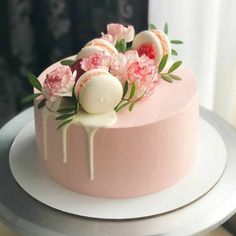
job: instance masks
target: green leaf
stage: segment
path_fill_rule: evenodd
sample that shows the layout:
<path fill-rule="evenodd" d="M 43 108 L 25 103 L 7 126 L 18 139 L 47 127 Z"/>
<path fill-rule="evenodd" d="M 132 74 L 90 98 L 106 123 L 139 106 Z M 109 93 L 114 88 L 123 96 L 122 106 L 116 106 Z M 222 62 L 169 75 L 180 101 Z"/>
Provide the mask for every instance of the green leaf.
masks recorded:
<path fill-rule="evenodd" d="M 125 107 L 131 103 L 128 101 L 124 103 L 115 108 L 115 111 L 118 112 Z"/>
<path fill-rule="evenodd" d="M 133 83 L 131 89 L 130 94 L 128 100 L 132 99 L 134 96 L 136 91 L 136 87 L 135 83 Z"/>
<path fill-rule="evenodd" d="M 161 73 L 161 78 L 167 81 L 167 82 L 172 83 L 173 81 L 169 76 L 165 74 L 166 75 L 162 74 Z"/>
<path fill-rule="evenodd" d="M 67 59 L 66 60 L 62 60 L 60 63 L 63 65 L 65 65 L 72 66 L 75 62 L 75 60 Z"/>
<path fill-rule="evenodd" d="M 70 120 L 67 120 L 61 123 L 57 128 L 57 130 L 58 130 L 68 123 L 72 121 L 72 119 L 68 119 Z"/>
<path fill-rule="evenodd" d="M 167 54 L 163 56 L 159 64 L 158 71 L 159 74 L 164 68 L 167 62 L 168 56 L 168 54 Z"/>
<path fill-rule="evenodd" d="M 168 26 L 167 21 L 164 26 L 164 32 L 167 36 L 168 32 Z"/>
<path fill-rule="evenodd" d="M 169 74 L 169 77 L 174 80 L 182 80 L 181 77 L 177 76 L 178 75 Z"/>
<path fill-rule="evenodd" d="M 122 98 L 124 98 L 127 93 L 128 89 L 128 81 L 126 81 L 123 88 L 123 93 Z"/>
<path fill-rule="evenodd" d="M 176 50 L 175 49 L 171 49 L 171 54 L 175 56 L 179 55 L 178 54 Z"/>
<path fill-rule="evenodd" d="M 75 110 L 75 108 L 73 107 L 68 107 L 66 108 L 62 108 L 57 111 L 59 113 L 65 113 L 74 112 Z"/>
<path fill-rule="evenodd" d="M 146 92 L 146 90 L 140 97 L 130 104 L 129 109 L 129 111 L 132 111 L 136 103 L 143 98 Z"/>
<path fill-rule="evenodd" d="M 171 40 L 170 42 L 173 44 L 183 44 L 183 41 L 179 40 Z"/>
<path fill-rule="evenodd" d="M 28 75 L 28 80 L 31 85 L 40 91 L 42 91 L 42 85 L 41 84 L 35 75 L 31 74 Z"/>
<path fill-rule="evenodd" d="M 38 105 L 38 109 L 40 109 L 44 107 L 46 102 L 46 99 L 44 99 L 40 101 Z"/>
<path fill-rule="evenodd" d="M 41 95 L 43 93 L 37 93 L 35 94 L 31 94 L 27 96 L 26 96 L 22 99 L 21 99 L 20 103 L 23 104 L 25 104 L 32 101 L 33 100 L 35 100 L 33 99 Z"/>
<path fill-rule="evenodd" d="M 168 73 L 170 73 L 177 69 L 182 63 L 182 61 L 178 61 L 176 62 L 169 68 Z"/>
<path fill-rule="evenodd" d="M 56 120 L 64 120 L 69 118 L 75 114 L 73 113 L 69 113 L 71 114 L 64 114 L 56 117 Z"/>
<path fill-rule="evenodd" d="M 148 25 L 148 29 L 150 30 L 157 29 L 155 25 L 151 23 Z"/>
<path fill-rule="evenodd" d="M 136 103 L 135 101 L 134 103 L 130 104 L 129 109 L 129 111 L 132 111 Z"/>
<path fill-rule="evenodd" d="M 120 51 L 121 53 L 126 51 L 127 49 L 127 45 L 124 39 L 123 39 L 119 41 L 118 41 L 115 46 L 119 53 Z"/>

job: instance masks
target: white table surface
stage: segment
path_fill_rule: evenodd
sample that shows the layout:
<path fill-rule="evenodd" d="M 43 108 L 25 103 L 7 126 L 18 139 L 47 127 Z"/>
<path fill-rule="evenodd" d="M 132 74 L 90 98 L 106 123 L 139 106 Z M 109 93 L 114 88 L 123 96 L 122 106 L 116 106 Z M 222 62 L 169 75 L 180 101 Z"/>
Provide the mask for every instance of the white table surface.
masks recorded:
<path fill-rule="evenodd" d="M 22 190 L 17 184 L 11 174 L 8 162 L 8 151 L 15 136 L 23 126 L 33 119 L 33 109 L 30 108 L 20 114 L 6 124 L 0 131 L 0 186 L 2 186 L 0 192 L 0 216 L 2 221 L 17 232 L 22 235 L 43 236 L 76 235 L 91 236 L 110 235 L 115 236 L 132 235 L 192 235 L 212 230 L 220 225 L 233 215 L 236 211 L 236 131 L 229 125 L 215 114 L 201 107 L 201 117 L 215 127 L 222 137 L 226 145 L 228 161 L 223 175 L 214 188 L 201 198 L 187 206 L 172 212 L 144 219 L 116 221 L 108 220 L 99 220 L 76 216 L 64 213 L 53 209 L 35 200 Z"/>

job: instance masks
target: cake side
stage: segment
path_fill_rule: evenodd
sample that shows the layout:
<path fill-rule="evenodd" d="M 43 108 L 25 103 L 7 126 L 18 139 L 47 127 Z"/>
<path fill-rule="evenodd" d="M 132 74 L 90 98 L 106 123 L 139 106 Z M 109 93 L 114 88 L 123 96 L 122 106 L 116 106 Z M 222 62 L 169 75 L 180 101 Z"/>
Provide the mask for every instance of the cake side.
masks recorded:
<path fill-rule="evenodd" d="M 183 81 L 173 88 L 172 93 L 164 83 L 161 84 L 152 96 L 137 106 L 135 111 L 131 113 L 123 112 L 119 113 L 117 121 L 114 125 L 104 128 L 98 130 L 94 137 L 94 179 L 91 181 L 89 174 L 88 149 L 88 141 L 86 133 L 83 127 L 74 124 L 68 128 L 67 137 L 67 163 L 63 162 L 63 153 L 62 130 L 57 131 L 58 121 L 55 121 L 55 114 L 50 114 L 47 121 L 47 146 L 50 147 L 47 151 L 48 160 L 45 160 L 44 134 L 43 133 L 42 110 L 35 109 L 36 128 L 38 147 L 40 151 L 40 159 L 48 173 L 55 181 L 75 191 L 93 196 L 118 198 L 127 197 L 134 197 L 148 194 L 162 190 L 174 184 L 188 174 L 196 158 L 197 146 L 198 114 L 198 106 L 197 87 L 196 82 L 192 76 L 185 68 L 177 72 L 182 76 Z M 147 113 L 141 113 L 147 109 Z M 162 104 L 165 100 L 165 106 Z M 167 95 L 169 100 L 166 101 Z"/>

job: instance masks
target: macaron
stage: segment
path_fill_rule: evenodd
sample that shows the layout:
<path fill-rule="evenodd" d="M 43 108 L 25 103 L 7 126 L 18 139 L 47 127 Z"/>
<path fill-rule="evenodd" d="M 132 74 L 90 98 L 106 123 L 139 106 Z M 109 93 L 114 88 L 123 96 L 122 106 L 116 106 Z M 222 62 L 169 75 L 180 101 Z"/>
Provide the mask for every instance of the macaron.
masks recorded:
<path fill-rule="evenodd" d="M 169 55 L 171 52 L 171 46 L 169 40 L 164 32 L 154 29 L 152 30 L 143 31 L 136 35 L 133 41 L 132 46 L 133 49 L 137 50 L 140 56 L 144 54 L 148 56 L 149 58 L 154 60 L 158 64 L 163 56 L 167 54 Z"/>
<path fill-rule="evenodd" d="M 123 93 L 123 89 L 122 85 L 119 80 L 110 73 L 103 69 L 93 69 L 86 72 L 80 77 L 75 86 L 75 93 L 78 98 L 81 105 L 84 110 L 89 113 L 94 114 L 104 113 L 113 110 L 120 101 Z"/>
<path fill-rule="evenodd" d="M 98 38 L 99 39 L 94 39 L 89 42 L 81 49 L 77 55 L 76 60 L 83 58 L 89 57 L 91 55 L 95 53 L 100 51 L 104 51 L 109 55 L 117 54 L 118 53 L 117 49 L 113 46 L 113 44 L 106 40 Z"/>

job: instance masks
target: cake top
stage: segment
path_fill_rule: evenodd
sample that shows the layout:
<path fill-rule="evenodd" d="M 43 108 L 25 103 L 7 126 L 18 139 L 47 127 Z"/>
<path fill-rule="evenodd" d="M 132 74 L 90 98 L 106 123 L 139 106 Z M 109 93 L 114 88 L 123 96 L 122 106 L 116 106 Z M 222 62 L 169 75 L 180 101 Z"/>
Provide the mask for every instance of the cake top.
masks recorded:
<path fill-rule="evenodd" d="M 179 61 L 174 62 L 171 58 L 171 55 L 177 55 L 177 52 L 171 48 L 171 44 L 182 44 L 182 41 L 176 40 L 169 40 L 167 36 L 168 32 L 168 26 L 166 23 L 163 31 L 159 30 L 152 24 L 150 24 L 148 30 L 136 34 L 133 26 L 126 27 L 120 24 L 109 24 L 107 27 L 107 33 L 103 33 L 100 37 L 89 41 L 78 53 L 75 57 L 63 60 L 46 73 L 44 79 L 39 81 L 37 77 L 31 74 L 29 75 L 28 80 L 35 89 L 35 94 L 25 99 L 40 97 L 36 100 L 40 100 L 37 105 L 39 109 L 45 107 L 49 112 L 58 113 L 57 119 L 62 121 L 59 128 L 71 121 L 75 115 L 76 115 L 82 110 L 90 114 L 102 114 L 113 110 L 117 112 L 124 110 L 132 111 L 142 100 L 151 98 L 156 88 L 162 83 L 161 79 L 171 83 L 176 80 L 181 80 L 181 77 L 174 71 L 183 63 Z"/>

